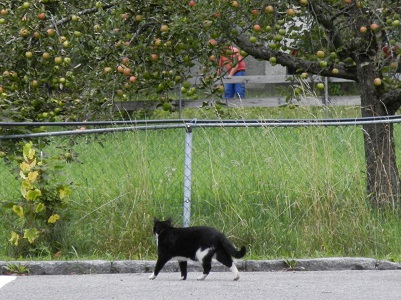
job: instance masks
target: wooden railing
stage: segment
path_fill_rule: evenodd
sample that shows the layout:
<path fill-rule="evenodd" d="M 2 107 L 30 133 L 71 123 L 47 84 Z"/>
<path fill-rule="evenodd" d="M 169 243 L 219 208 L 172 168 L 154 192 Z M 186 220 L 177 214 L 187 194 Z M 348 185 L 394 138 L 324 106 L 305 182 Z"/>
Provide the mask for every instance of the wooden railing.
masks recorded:
<path fill-rule="evenodd" d="M 344 79 L 315 76 L 309 76 L 305 81 L 312 83 L 323 82 L 325 85 L 324 95 L 320 99 L 316 97 L 306 97 L 295 103 L 299 105 L 360 105 L 360 96 L 329 96 L 329 83 L 350 82 L 354 81 Z M 294 75 L 254 75 L 252 76 L 236 76 L 228 78 L 226 77 L 221 79 L 221 83 L 231 83 L 259 84 L 295 84 L 298 80 Z M 284 96 L 279 96 L 275 97 L 264 97 L 240 99 L 233 99 L 225 103 L 231 107 L 270 107 L 286 105 L 288 104 Z M 156 109 L 159 101 L 142 100 L 140 101 L 124 101 L 115 103 L 115 110 L 120 110 L 130 112 L 142 109 Z M 222 99 L 208 99 L 188 100 L 182 98 L 173 102 L 179 109 L 200 107 L 204 102 L 217 101 L 226 102 Z M 196 76 L 188 80 L 193 85 L 201 85 L 202 76 Z"/>

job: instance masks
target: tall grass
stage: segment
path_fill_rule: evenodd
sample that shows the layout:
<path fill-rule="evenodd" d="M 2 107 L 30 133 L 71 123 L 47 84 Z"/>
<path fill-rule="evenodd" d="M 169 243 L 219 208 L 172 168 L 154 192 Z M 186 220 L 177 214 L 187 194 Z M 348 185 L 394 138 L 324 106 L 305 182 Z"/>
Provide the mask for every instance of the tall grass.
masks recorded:
<path fill-rule="evenodd" d="M 82 176 L 74 181 L 77 198 L 74 203 L 76 215 L 69 225 L 69 233 L 66 237 L 66 244 L 82 255 L 108 256 L 140 259 L 150 257 L 154 249 L 153 245 L 152 224 L 154 216 L 170 215 L 175 216 L 180 214 L 182 194 L 176 184 L 178 180 L 182 182 L 183 164 L 182 152 L 184 140 L 175 140 L 176 133 L 168 131 L 158 132 L 147 132 L 125 133 L 101 137 L 96 140 L 84 143 L 80 141 L 76 142 L 76 154 L 83 164 L 71 164 L 67 170 L 72 178 L 76 179 L 76 173 Z M 75 236 L 74 232 L 81 232 L 77 240 L 68 237 Z M 83 236 L 89 237 L 83 240 Z"/>
<path fill-rule="evenodd" d="M 332 118 L 355 118 L 360 116 L 360 108 L 352 106 L 339 106 L 335 107 L 323 106 L 298 106 L 292 105 L 276 107 L 234 107 L 228 102 L 228 106 L 218 111 L 211 107 L 202 108 L 184 109 L 182 112 L 182 118 L 214 119 L 218 118 L 227 119 L 309 119 Z M 156 110 L 149 112 L 145 112 L 141 111 L 132 117 L 141 119 L 145 116 L 157 119 L 176 119 L 180 118 L 180 114 L 178 110 L 174 112 L 168 112 L 161 110 Z"/>
<path fill-rule="evenodd" d="M 216 227 L 225 232 L 236 245 L 246 245 L 252 258 L 348 256 L 366 256 L 397 259 L 401 258 L 400 241 L 401 227 L 398 213 L 389 211 L 379 211 L 372 209 L 365 195 L 365 173 L 362 130 L 358 127 L 306 127 L 286 128 L 278 127 L 248 128 L 207 128 L 195 127 L 193 133 L 193 180 L 191 210 L 191 224 L 196 225 L 208 225 Z M 154 216 L 161 218 L 172 217 L 177 225 L 182 225 L 183 201 L 184 145 L 185 130 L 181 129 L 129 132 L 74 138 L 59 137 L 54 139 L 46 151 L 57 151 L 61 145 L 73 143 L 73 154 L 77 161 L 66 165 L 65 172 L 73 186 L 73 195 L 70 205 L 71 218 L 59 229 L 64 241 L 62 252 L 65 257 L 124 259 L 142 259 L 155 257 L 155 247 L 152 232 L 152 221 Z M 6 235 L 3 235 L 1 252 L 5 255 Z M 401 125 L 396 124 L 396 137 L 400 137 Z"/>

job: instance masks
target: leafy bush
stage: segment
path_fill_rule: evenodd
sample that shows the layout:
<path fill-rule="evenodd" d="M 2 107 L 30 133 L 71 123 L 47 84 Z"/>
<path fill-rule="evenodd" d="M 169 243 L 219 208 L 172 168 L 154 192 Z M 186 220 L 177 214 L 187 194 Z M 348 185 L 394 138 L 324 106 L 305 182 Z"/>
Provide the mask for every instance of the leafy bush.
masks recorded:
<path fill-rule="evenodd" d="M 71 193 L 70 186 L 60 182 L 60 174 L 63 167 L 57 157 L 44 158 L 43 153 L 38 157 L 37 152 L 34 147 L 32 142 L 23 145 L 23 156 L 20 160 L 18 171 L 22 198 L 7 204 L 10 214 L 12 230 L 9 241 L 12 246 L 12 256 L 24 256 L 42 254 L 44 250 L 53 253 L 60 245 L 55 232 L 56 225 L 67 216 L 67 206 L 69 197 Z"/>

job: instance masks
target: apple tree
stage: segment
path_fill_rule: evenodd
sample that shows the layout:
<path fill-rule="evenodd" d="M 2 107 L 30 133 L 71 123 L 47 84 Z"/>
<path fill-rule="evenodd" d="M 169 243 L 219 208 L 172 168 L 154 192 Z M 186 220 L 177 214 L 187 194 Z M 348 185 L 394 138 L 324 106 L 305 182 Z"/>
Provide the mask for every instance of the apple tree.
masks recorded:
<path fill-rule="evenodd" d="M 99 118 L 99 112 L 106 113 L 114 102 L 133 98 L 138 94 L 168 103 L 167 91 L 186 80 L 194 64 L 193 59 L 205 56 L 203 48 L 208 46 L 204 31 L 194 26 L 199 20 L 187 1 L 112 1 L 108 2 L 94 1 L 27 0 L 29 1 L 0 1 L 0 48 L 2 58 L 0 62 L 0 104 L 2 111 L 0 117 L 4 120 L 44 121 L 83 120 Z M 210 24 L 206 22 L 201 29 L 206 29 Z M 192 89 L 189 96 L 197 97 Z"/>
<path fill-rule="evenodd" d="M 197 95 L 185 80 L 194 72 L 195 60 L 200 73 L 204 74 L 203 83 L 212 94 L 222 90 L 216 86 L 216 63 L 224 45 L 215 41 L 222 40 L 236 44 L 246 53 L 256 58 L 289 67 L 301 74 L 313 74 L 355 80 L 361 95 L 361 112 L 363 117 L 394 115 L 401 105 L 401 83 L 397 77 L 398 63 L 400 52 L 400 4 L 398 0 L 289 0 L 285 1 L 227 0 L 111 0 L 107 1 L 47 0 L 0 1 L 0 118 L 14 120 L 50 121 L 99 119 L 102 115 L 109 119 L 110 108 L 116 100 L 135 99 L 139 95 L 160 100 L 166 110 L 172 109 L 169 97 L 169 90 L 181 83 L 186 94 L 196 99 Z M 365 153 L 367 174 L 367 192 L 375 205 L 396 204 L 400 199 L 400 181 L 395 156 L 393 124 L 364 124 Z"/>
<path fill-rule="evenodd" d="M 30 0 L 0 1 L 0 121 L 80 121 L 104 118 L 108 119 L 112 118 L 112 109 L 114 102 L 141 98 L 159 100 L 165 110 L 173 110 L 169 96 L 169 91 L 178 84 L 188 85 L 186 81 L 194 64 L 193 60 L 206 55 L 203 51 L 204 46 L 208 47 L 204 31 L 193 25 L 199 21 L 187 1 L 151 1 L 147 0 L 127 1 Z M 192 98 L 198 97 L 193 88 L 188 88 L 185 92 Z M 1 151 L 9 153 L 12 147 L 3 142 Z M 14 128 L 1 128 L 0 132 L 5 133 L 15 132 Z M 33 131 L 47 130 L 42 126 Z M 23 132 L 29 132 L 32 128 L 25 128 Z"/>
<path fill-rule="evenodd" d="M 198 1 L 204 3 L 214 3 L 217 11 L 220 5 L 220 16 L 213 21 L 216 29 L 220 28 L 221 35 L 255 58 L 280 64 L 295 70 L 304 77 L 308 74 L 316 74 L 329 77 L 334 77 L 355 80 L 361 95 L 361 116 L 366 117 L 383 117 L 394 115 L 401 106 L 401 83 L 398 74 L 401 51 L 400 1 L 395 0 L 378 1 L 374 0 L 290 0 L 288 1 L 226 1 L 222 2 L 210 1 Z M 393 124 L 368 124 L 363 126 L 367 181 L 367 193 L 374 205 L 395 207 L 400 202 L 400 180 L 396 161 Z"/>

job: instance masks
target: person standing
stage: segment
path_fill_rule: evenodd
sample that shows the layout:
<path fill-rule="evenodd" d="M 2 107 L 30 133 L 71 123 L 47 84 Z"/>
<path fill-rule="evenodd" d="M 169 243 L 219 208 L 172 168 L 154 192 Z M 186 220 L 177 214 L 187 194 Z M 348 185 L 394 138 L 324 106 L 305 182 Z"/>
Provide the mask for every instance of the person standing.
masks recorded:
<path fill-rule="evenodd" d="M 225 55 L 221 55 L 219 59 L 219 74 L 225 71 L 228 78 L 235 76 L 245 76 L 246 66 L 243 58 L 239 51 L 237 47 L 232 46 L 228 46 L 223 49 L 227 54 Z M 245 83 L 226 83 L 225 86 L 224 97 L 226 100 L 234 98 L 236 96 L 241 99 L 245 98 Z"/>

